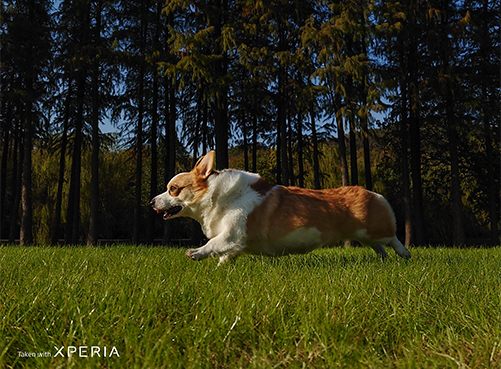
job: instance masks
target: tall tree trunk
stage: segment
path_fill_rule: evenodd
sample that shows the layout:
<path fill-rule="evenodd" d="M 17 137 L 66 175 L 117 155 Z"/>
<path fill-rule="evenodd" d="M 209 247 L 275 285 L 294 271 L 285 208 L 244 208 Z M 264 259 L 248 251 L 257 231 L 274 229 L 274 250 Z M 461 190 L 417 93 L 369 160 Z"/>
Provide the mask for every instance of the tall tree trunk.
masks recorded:
<path fill-rule="evenodd" d="M 243 137 L 243 141 L 244 161 L 244 167 L 245 171 L 249 171 L 249 164 L 248 145 L 248 141 L 247 132 L 248 132 L 245 118 L 244 116 L 241 122 Z"/>
<path fill-rule="evenodd" d="M 220 103 L 216 103 L 214 110 L 215 116 L 215 126 L 216 148 L 216 166 L 218 170 L 227 169 L 229 165 L 228 146 L 228 126 L 227 107 L 222 107 L 227 105 L 227 98 L 221 96 Z"/>
<path fill-rule="evenodd" d="M 453 67 L 451 66 L 450 57 L 452 53 L 452 49 L 449 38 L 450 32 L 448 31 L 450 20 L 448 1 L 444 1 L 441 5 L 443 10 L 440 14 L 440 19 L 441 37 L 440 58 L 442 62 L 442 72 L 445 78 L 445 99 L 446 109 L 445 109 L 447 132 L 448 130 L 450 160 L 451 166 L 451 192 L 452 206 L 453 228 L 453 241 L 456 246 L 464 245 L 465 241 L 463 221 L 463 214 L 462 195 L 459 168 L 458 145 L 458 136 L 456 118 L 454 113 L 455 105 L 453 94 L 453 87 L 452 79 Z"/>
<path fill-rule="evenodd" d="M 156 196 L 158 192 L 158 152 L 157 148 L 158 124 L 158 95 L 159 91 L 158 84 L 158 74 L 154 68 L 153 85 L 152 110 L 151 112 L 152 118 L 151 124 L 150 139 L 151 159 L 150 168 L 151 175 L 150 176 L 150 199 Z M 153 243 L 154 239 L 154 232 L 156 215 L 153 210 L 149 209 L 148 214 L 148 221 L 146 227 L 146 243 L 149 244 Z"/>
<path fill-rule="evenodd" d="M 144 46 L 146 43 L 147 32 L 146 19 L 146 4 L 143 2 L 140 9 L 140 34 L 141 42 L 139 54 L 138 96 L 137 94 L 138 112 L 136 138 L 136 158 L 135 181 L 135 197 L 133 219 L 132 243 L 138 245 L 140 241 L 140 231 L 142 227 L 141 223 L 142 215 L 142 180 L 143 158 L 143 136 L 144 102 L 145 98 L 144 89 L 145 80 L 144 51 Z"/>
<path fill-rule="evenodd" d="M 176 129 L 175 125 L 177 117 L 176 114 L 175 80 L 165 75 L 163 80 L 164 88 L 164 120 L 165 124 L 164 129 L 164 182 L 165 186 L 175 174 L 176 156 Z M 171 243 L 174 226 L 173 220 L 163 222 L 163 229 L 162 244 L 165 245 Z M 164 32 L 164 51 L 174 63 L 175 58 L 171 53 L 170 31 Z M 175 26 L 174 16 L 171 12 L 167 18 L 167 25 L 166 30 Z"/>
<path fill-rule="evenodd" d="M 151 71 L 153 75 L 153 83 L 151 115 L 150 140 L 151 157 L 150 170 L 151 174 L 150 179 L 150 199 L 156 196 L 158 192 L 158 150 L 157 146 L 158 138 L 158 131 L 159 113 L 158 109 L 159 93 L 159 75 L 155 61 L 152 62 Z M 157 1 L 156 7 L 154 44 L 155 50 L 161 50 L 161 41 L 160 35 L 161 31 L 162 3 Z M 146 243 L 151 245 L 154 241 L 154 234 L 157 216 L 152 209 L 148 209 L 147 216 L 148 220 L 146 228 Z"/>
<path fill-rule="evenodd" d="M 277 112 L 278 128 L 280 132 L 280 157 L 276 157 L 280 161 L 281 177 L 281 181 L 280 183 L 286 186 L 289 185 L 289 176 L 287 152 L 287 121 L 286 123 L 287 107 L 286 84 L 287 72 L 285 68 L 279 60 L 278 71 L 278 81 Z M 287 47 L 284 25 L 282 19 L 279 19 L 278 23 L 279 31 L 279 46 L 279 52 L 285 51 Z"/>
<path fill-rule="evenodd" d="M 257 171 L 257 138 L 258 134 L 257 129 L 258 131 L 257 125 L 258 121 L 257 110 L 257 96 L 255 93 L 254 97 L 253 104 L 254 107 L 252 113 L 252 123 L 253 127 L 252 138 L 252 170 L 255 174 Z"/>
<path fill-rule="evenodd" d="M 449 120 L 448 124 L 449 145 L 451 165 L 451 190 L 453 217 L 453 224 L 454 244 L 458 246 L 465 244 L 464 228 L 463 221 L 463 214 L 462 195 L 460 183 L 459 163 L 458 156 L 458 142 L 457 131 L 453 121 Z M 452 113 L 452 109 L 447 115 L 449 119 L 449 113 Z M 446 110 L 450 110 L 449 106 Z"/>
<path fill-rule="evenodd" d="M 99 231 L 99 155 L 100 149 L 99 126 L 99 112 L 100 108 L 99 89 L 99 62 L 100 56 L 96 55 L 94 59 L 93 72 L 92 99 L 92 141 L 91 164 L 91 191 L 90 208 L 89 229 L 87 239 L 87 245 L 96 245 L 98 241 Z M 95 33 L 96 47 L 100 48 L 101 18 L 101 8 L 102 4 L 99 0 L 97 3 L 96 18 Z"/>
<path fill-rule="evenodd" d="M 353 113 L 349 117 L 349 125 L 350 129 L 349 133 L 350 149 L 350 155 L 351 177 L 351 185 L 358 185 L 358 176 L 357 153 L 357 147 L 355 127 Z"/>
<path fill-rule="evenodd" d="M 283 95 L 283 86 L 284 82 L 282 80 L 283 76 L 279 78 L 279 86 L 279 90 L 278 103 L 278 128 L 280 132 L 280 156 L 276 159 L 280 161 L 281 179 L 280 183 L 286 186 L 289 185 L 289 173 L 288 169 L 287 148 L 287 127 L 286 123 L 285 102 L 285 98 Z"/>
<path fill-rule="evenodd" d="M 20 245 L 31 245 L 33 242 L 33 219 L 32 196 L 32 152 L 33 146 L 32 141 L 33 137 L 32 104 L 31 100 L 34 95 L 32 88 L 32 82 L 31 78 L 28 78 L 27 82 L 28 90 L 27 95 L 27 100 L 25 111 L 24 138 L 23 145 L 24 155 L 23 159 L 21 200 L 22 208 L 20 235 Z"/>
<path fill-rule="evenodd" d="M 164 169 L 164 185 L 166 187 L 171 178 L 170 157 L 170 126 L 171 122 L 170 117 L 170 103 L 171 105 L 170 97 L 171 79 L 164 75 L 163 83 L 164 81 L 164 159 L 163 163 Z M 168 221 L 163 221 L 163 229 L 162 244 L 167 245 L 171 242 L 172 236 L 172 227 L 170 226 L 172 223 Z M 166 41 L 165 43 L 167 46 L 168 44 Z"/>
<path fill-rule="evenodd" d="M 419 59 L 416 44 L 415 36 L 411 36 L 409 55 L 409 76 L 410 80 L 409 91 L 410 115 L 409 119 L 410 129 L 410 143 L 411 169 L 414 216 L 414 243 L 418 245 L 424 245 L 426 242 L 426 237 L 424 229 L 424 218 L 422 186 L 421 169 L 421 146 L 420 123 L 420 103 L 418 79 L 418 66 L 417 62 Z"/>
<path fill-rule="evenodd" d="M 408 92 L 407 83 L 404 72 L 402 71 L 400 84 L 401 94 L 401 129 L 400 134 L 402 149 L 401 147 L 402 169 L 402 186 L 404 210 L 405 236 L 405 245 L 407 246 L 412 243 L 413 237 L 412 212 L 411 205 L 410 185 L 408 163 L 408 118 L 407 120 L 408 112 Z M 401 63 L 403 63 L 403 54 L 401 57 Z"/>
<path fill-rule="evenodd" d="M 293 155 L 292 148 L 292 129 L 291 118 L 289 114 L 288 121 L 288 127 L 289 137 L 287 146 L 288 150 L 288 161 L 289 183 L 291 186 L 295 186 L 294 169 Z"/>
<path fill-rule="evenodd" d="M 158 194 L 158 136 L 159 114 L 158 108 L 159 100 L 159 75 L 156 64 L 154 61 L 153 64 L 150 68 L 153 75 L 153 83 L 151 115 L 150 142 L 151 156 L 150 170 L 151 174 L 150 179 L 150 200 Z M 162 46 L 160 36 L 162 26 L 161 23 L 162 2 L 157 2 L 156 7 L 154 48 L 160 52 Z M 155 222 L 157 217 L 155 213 L 152 209 L 148 209 L 148 219 L 146 233 L 146 242 L 149 244 L 153 243 L 154 239 Z"/>
<path fill-rule="evenodd" d="M 66 163 L 67 138 L 71 104 L 71 99 L 73 91 L 73 84 L 71 78 L 68 78 L 68 90 L 65 103 L 65 109 L 63 123 L 63 130 L 61 138 L 59 168 L 58 183 L 55 212 L 53 223 L 53 230 L 51 242 L 54 245 L 58 243 L 60 232 L 63 188 Z"/>
<path fill-rule="evenodd" d="M 3 229 L 5 222 L 5 208 L 6 190 L 7 170 L 7 166 L 9 150 L 10 142 L 10 133 L 7 127 L 3 126 L 0 131 L 1 135 L 0 139 L 2 140 L 2 154 L 0 166 L 0 230 L 0 240 L 3 236 Z M 8 119 L 12 116 L 9 111 L 6 118 Z"/>
<path fill-rule="evenodd" d="M 484 133 L 486 145 L 487 173 L 488 184 L 489 206 L 490 230 L 490 245 L 497 245 L 499 241 L 500 236 L 498 232 L 498 218 L 497 214 L 500 204 L 499 196 L 496 195 L 496 191 L 494 169 L 493 149 L 489 116 L 484 109 Z"/>
<path fill-rule="evenodd" d="M 167 77 L 164 79 L 165 95 L 165 151 L 164 172 L 165 174 L 164 181 L 166 185 L 175 174 L 176 156 L 176 144 L 177 140 L 176 135 L 176 130 L 175 126 L 177 117 L 176 112 L 175 81 Z M 173 223 L 174 220 L 164 222 L 163 238 L 162 243 L 165 245 L 172 241 L 173 229 Z"/>
<path fill-rule="evenodd" d="M 367 117 L 363 118 L 362 119 L 363 143 L 364 157 L 364 168 L 365 180 L 366 184 L 365 185 L 366 189 L 372 191 L 373 187 L 371 170 L 370 151 L 368 134 L 369 134 L 367 126 Z"/>
<path fill-rule="evenodd" d="M 421 148 L 420 129 L 419 116 L 416 110 L 412 108 L 410 116 L 410 143 L 411 165 L 412 189 L 413 197 L 414 219 L 415 228 L 414 241 L 417 245 L 423 245 L 425 241 L 423 218 L 423 202 L 421 178 Z"/>
<path fill-rule="evenodd" d="M 14 144 L 13 153 L 13 166 L 12 175 L 14 179 L 15 183 L 14 188 L 14 198 L 11 216 L 11 219 L 9 231 L 9 243 L 14 243 L 17 233 L 18 225 L 18 221 L 19 211 L 21 199 L 22 177 L 22 165 L 23 161 L 24 151 L 20 142 L 22 139 L 21 137 L 22 133 L 19 127 L 15 127 L 15 132 Z"/>
<path fill-rule="evenodd" d="M 205 154 L 208 152 L 208 138 L 208 134 L 209 112 L 209 105 L 207 99 L 203 99 L 203 108 L 202 129 L 202 153 Z"/>
<path fill-rule="evenodd" d="M 373 186 L 371 170 L 370 150 L 369 143 L 369 137 L 368 120 L 369 108 L 367 102 L 367 95 L 369 90 L 368 81 L 368 68 L 364 65 L 362 68 L 362 82 L 360 92 L 362 109 L 363 113 L 360 117 L 361 121 L 361 126 L 364 157 L 364 164 L 365 186 L 367 190 L 372 190 Z M 361 1 L 361 27 L 362 33 L 361 37 L 362 53 L 363 55 L 367 56 L 367 29 L 365 7 L 365 2 Z"/>
<path fill-rule="evenodd" d="M 77 93 L 77 111 L 75 129 L 74 146 L 72 160 L 70 187 L 68 197 L 67 219 L 66 230 L 66 244 L 76 244 L 79 242 L 80 234 L 80 201 L 81 179 L 81 159 L 82 147 L 84 103 L 86 73 L 83 69 L 78 72 Z"/>
<path fill-rule="evenodd" d="M 216 145 L 216 167 L 220 170 L 228 167 L 229 162 L 228 151 L 228 88 L 224 86 L 219 88 L 214 104 L 215 131 Z M 215 53 L 217 55 L 221 55 L 221 58 L 216 61 L 216 79 L 221 79 L 226 75 L 227 71 L 228 59 L 227 52 L 223 50 L 223 46 L 219 43 L 222 35 L 222 28 L 225 23 L 225 21 L 227 10 L 227 4 L 226 0 L 218 0 L 216 3 L 220 10 L 217 15 L 214 30 L 214 36 L 216 40 Z"/>
<path fill-rule="evenodd" d="M 482 105 L 484 136 L 486 148 L 486 156 L 488 188 L 489 210 L 490 236 L 490 244 L 494 246 L 499 244 L 500 238 L 498 231 L 498 209 L 500 209 L 500 197 L 496 190 L 495 169 L 495 158 L 492 140 L 491 122 L 492 114 L 488 106 L 496 106 L 499 104 L 494 104 L 489 100 L 489 96 L 498 96 L 494 93 L 489 93 L 490 88 L 484 82 L 482 85 L 482 94 L 483 98 Z M 491 47 L 490 42 L 488 23 L 489 4 L 490 0 L 483 0 L 483 21 L 480 28 L 481 32 L 480 53 L 482 65 L 489 65 L 488 54 Z M 499 156 L 497 166 L 500 167 Z M 501 125 L 500 132 L 501 134 Z"/>
<path fill-rule="evenodd" d="M 282 184 L 282 170 L 281 165 L 282 167 L 281 154 L 281 142 L 282 138 L 280 126 L 278 119 L 277 118 L 276 127 L 276 183 L 278 184 Z"/>
<path fill-rule="evenodd" d="M 133 220 L 133 226 L 132 243 L 138 245 L 140 241 L 140 235 L 142 212 L 142 178 L 143 156 L 143 127 L 144 105 L 144 68 L 141 64 L 139 72 L 138 106 L 138 116 L 136 136 L 136 159 L 135 182 L 135 200 Z"/>
<path fill-rule="evenodd" d="M 346 150 L 344 126 L 343 118 L 339 111 L 341 107 L 341 98 L 339 94 L 336 94 L 335 99 L 335 103 L 336 115 L 335 113 L 338 135 L 338 140 L 340 163 L 341 176 L 342 182 L 342 186 L 349 186 L 349 177 Z"/>
<path fill-rule="evenodd" d="M 317 136 L 315 116 L 314 107 L 314 103 L 312 102 L 310 107 L 311 127 L 312 131 L 313 151 L 313 159 L 314 181 L 314 189 L 321 189 L 320 180 L 319 157 L 318 144 L 318 140 Z"/>
<path fill-rule="evenodd" d="M 304 174 L 303 151 L 303 135 L 302 131 L 303 127 L 303 113 L 300 109 L 298 112 L 297 123 L 298 145 L 298 175 L 299 187 L 303 188 L 304 186 Z"/>
<path fill-rule="evenodd" d="M 197 91 L 197 108 L 196 125 L 194 133 L 193 144 L 193 159 L 195 164 L 200 155 L 198 150 L 200 145 L 201 139 L 202 134 L 203 134 L 202 130 L 203 102 L 203 92 L 201 87 Z M 201 153 L 204 154 L 206 153 Z"/>

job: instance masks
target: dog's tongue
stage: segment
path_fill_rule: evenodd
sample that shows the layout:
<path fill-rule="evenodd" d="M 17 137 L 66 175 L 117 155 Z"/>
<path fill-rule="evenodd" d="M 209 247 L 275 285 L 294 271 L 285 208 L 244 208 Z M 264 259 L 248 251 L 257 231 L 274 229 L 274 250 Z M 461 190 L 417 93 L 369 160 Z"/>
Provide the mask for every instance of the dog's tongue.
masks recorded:
<path fill-rule="evenodd" d="M 157 214 L 159 214 L 163 211 L 158 210 L 157 209 Z"/>

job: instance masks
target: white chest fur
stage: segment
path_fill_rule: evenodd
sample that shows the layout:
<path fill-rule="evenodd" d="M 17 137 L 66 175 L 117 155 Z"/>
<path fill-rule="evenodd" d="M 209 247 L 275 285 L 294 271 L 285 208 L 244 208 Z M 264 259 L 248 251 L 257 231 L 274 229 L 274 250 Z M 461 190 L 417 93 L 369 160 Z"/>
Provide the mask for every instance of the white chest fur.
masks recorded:
<path fill-rule="evenodd" d="M 208 238 L 213 238 L 221 234 L 228 233 L 237 238 L 245 237 L 245 223 L 248 215 L 263 201 L 263 197 L 249 187 L 260 179 L 259 175 L 247 172 L 234 170 L 224 170 L 217 175 L 208 179 L 209 189 L 200 201 L 200 219 L 197 219 L 202 225 L 204 232 Z"/>

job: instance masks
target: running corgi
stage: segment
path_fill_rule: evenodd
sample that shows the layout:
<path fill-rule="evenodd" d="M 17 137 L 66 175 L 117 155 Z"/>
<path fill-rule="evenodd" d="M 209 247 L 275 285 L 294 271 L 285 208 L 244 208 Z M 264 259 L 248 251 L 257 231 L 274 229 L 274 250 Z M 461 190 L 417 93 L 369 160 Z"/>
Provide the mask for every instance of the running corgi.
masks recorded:
<path fill-rule="evenodd" d="M 220 171 L 213 170 L 215 152 L 211 151 L 200 159 L 190 172 L 177 174 L 167 185 L 167 191 L 155 197 L 149 204 L 166 220 L 181 216 L 193 218 L 201 224 L 203 231 L 209 240 L 203 247 L 186 250 L 186 255 L 193 260 L 201 260 L 210 257 L 219 257 L 219 264 L 243 254 L 257 254 L 275 256 L 309 252 L 322 246 L 345 240 L 355 240 L 371 247 L 384 259 L 387 255 L 383 245 L 390 245 L 400 257 L 408 259 L 411 255 L 396 237 L 396 223 L 394 214 L 387 200 L 382 196 L 358 186 L 352 186 L 322 190 L 315 190 L 269 184 L 257 174 L 231 169 Z"/>

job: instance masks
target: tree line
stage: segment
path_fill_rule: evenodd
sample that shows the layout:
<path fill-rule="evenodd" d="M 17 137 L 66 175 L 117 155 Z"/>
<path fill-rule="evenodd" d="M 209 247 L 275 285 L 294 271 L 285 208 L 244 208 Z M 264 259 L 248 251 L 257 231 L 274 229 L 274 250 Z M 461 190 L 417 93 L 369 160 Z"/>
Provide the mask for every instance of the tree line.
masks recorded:
<path fill-rule="evenodd" d="M 52 242 L 96 244 L 103 233 L 103 217 L 130 217 L 130 238 L 133 243 L 151 242 L 158 233 L 154 212 L 147 210 L 145 199 L 155 196 L 179 168 L 187 168 L 211 147 L 215 149 L 218 170 L 230 166 L 230 147 L 240 148 L 243 170 L 259 171 L 270 165 L 274 183 L 322 188 L 330 172 L 339 172 L 339 180 L 331 185 L 363 185 L 393 198 L 405 232 L 405 243 L 425 244 L 434 237 L 427 228 L 448 219 L 437 234 L 446 242 L 462 245 L 470 238 L 484 237 L 491 245 L 499 243 L 500 175 L 500 4 L 495 1 L 410 0 L 406 2 L 366 0 L 322 1 L 221 0 L 207 1 L 179 0 L 78 0 L 68 1 L 2 1 L 1 24 L 0 238 L 19 239 L 22 244 L 35 243 L 33 205 L 43 195 L 33 190 L 41 163 L 58 163 L 50 199 L 46 225 Z M 102 166 L 123 158 L 134 170 L 121 186 L 123 198 L 130 195 L 132 208 L 107 212 L 103 205 L 113 196 L 104 185 L 119 186 Z M 109 119 L 117 128 L 116 136 L 102 135 L 99 127 Z M 166 221 L 163 237 L 166 243 L 177 231 Z M 268 163 L 259 160 L 263 151 L 268 153 Z M 89 214 L 82 218 L 82 206 Z"/>

